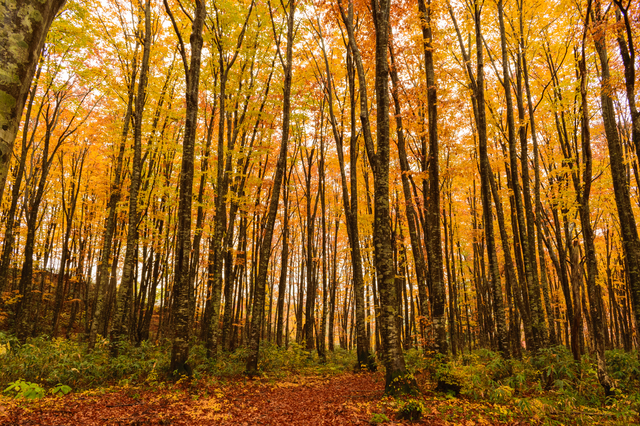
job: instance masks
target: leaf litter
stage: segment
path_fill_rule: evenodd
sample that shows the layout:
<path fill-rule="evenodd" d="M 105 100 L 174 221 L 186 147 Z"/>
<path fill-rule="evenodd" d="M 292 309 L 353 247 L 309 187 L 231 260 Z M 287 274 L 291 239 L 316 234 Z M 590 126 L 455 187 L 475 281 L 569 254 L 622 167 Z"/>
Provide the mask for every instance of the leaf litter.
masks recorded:
<path fill-rule="evenodd" d="M 30 401 L 0 397 L 0 426 L 52 425 L 79 426 L 107 425 L 112 426 L 173 425 L 218 425 L 222 426 L 277 425 L 362 425 L 377 424 L 375 419 L 382 417 L 385 425 L 404 425 L 415 424 L 439 426 L 514 425 L 536 424 L 535 419 L 520 419 L 503 406 L 471 402 L 464 399 L 450 398 L 433 392 L 423 383 L 424 394 L 419 397 L 426 408 L 423 418 L 416 422 L 397 419 L 396 411 L 402 400 L 384 397 L 384 378 L 381 373 L 367 374 L 354 374 L 350 373 L 331 376 L 309 376 L 299 375 L 276 378 L 264 377 L 252 380 L 240 377 L 223 380 L 196 381 L 173 384 L 160 383 L 156 386 L 117 386 Z"/>

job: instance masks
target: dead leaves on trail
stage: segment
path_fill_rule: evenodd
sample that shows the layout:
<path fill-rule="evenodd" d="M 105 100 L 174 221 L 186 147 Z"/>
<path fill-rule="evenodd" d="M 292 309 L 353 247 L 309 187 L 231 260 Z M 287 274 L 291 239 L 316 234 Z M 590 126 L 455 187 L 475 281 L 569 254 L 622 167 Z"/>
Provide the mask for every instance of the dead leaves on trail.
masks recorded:
<path fill-rule="evenodd" d="M 280 425 L 368 425 L 375 415 L 385 415 L 389 420 L 385 425 L 403 425 L 411 423 L 394 420 L 397 400 L 383 397 L 384 381 L 382 374 L 346 374 L 332 377 L 314 376 L 292 376 L 277 380 L 266 378 L 255 380 L 237 378 L 222 382 L 194 382 L 190 384 L 160 386 L 154 390 L 128 386 L 71 394 L 60 398 L 48 397 L 39 401 L 29 402 L 0 398 L 0 425 L 46 425 L 89 426 L 96 425 L 131 426 L 154 425 L 219 425 L 223 426 Z M 448 401 L 438 398 L 425 398 L 426 416 L 418 424 L 439 426 L 450 425 L 474 426 L 486 424 L 518 425 L 518 422 L 496 422 L 480 415 L 479 404 L 470 404 L 460 400 Z"/>

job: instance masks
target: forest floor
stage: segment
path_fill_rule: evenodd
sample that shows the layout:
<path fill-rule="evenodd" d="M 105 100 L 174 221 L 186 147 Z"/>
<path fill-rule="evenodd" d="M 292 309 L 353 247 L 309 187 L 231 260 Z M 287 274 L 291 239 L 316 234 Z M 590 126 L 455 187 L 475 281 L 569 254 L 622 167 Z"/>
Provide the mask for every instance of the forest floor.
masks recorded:
<path fill-rule="evenodd" d="M 23 345 L 0 333 L 0 375 L 0 426 L 41 425 L 45 426 L 240 425 L 408 425 L 412 422 L 400 419 L 400 412 L 420 412 L 421 419 L 413 424 L 442 426 L 501 425 L 640 425 L 640 359 L 637 352 L 607 351 L 609 373 L 616 384 L 615 397 L 606 399 L 598 381 L 593 359 L 586 354 L 576 363 L 570 351 L 561 346 L 541 350 L 539 354 L 504 360 L 500 355 L 485 349 L 478 349 L 444 362 L 430 353 L 414 348 L 404 352 L 408 372 L 416 378 L 421 393 L 410 397 L 389 397 L 384 395 L 384 376 L 382 372 L 354 374 L 355 353 L 338 348 L 329 352 L 325 362 L 292 341 L 287 349 L 266 343 L 261 349 L 260 376 L 250 379 L 243 375 L 247 352 L 241 348 L 210 361 L 203 345 L 194 345 L 190 352 L 191 377 L 174 382 L 169 373 L 170 342 L 144 342 L 138 346 L 125 344 L 117 357 L 111 356 L 106 340 L 90 351 L 83 342 L 65 339 L 33 338 Z M 461 387 L 459 395 L 436 392 L 436 379 Z"/>
<path fill-rule="evenodd" d="M 0 425 L 80 425 L 84 426 L 97 425 L 139 426 L 146 425 L 356 425 L 376 424 L 401 425 L 411 424 L 442 425 L 502 425 L 567 424 L 563 422 L 554 422 L 549 416 L 521 418 L 507 405 L 474 402 L 461 398 L 447 397 L 429 390 L 432 386 L 422 377 L 417 377 L 423 394 L 417 397 L 424 407 L 422 420 L 413 423 L 397 419 L 396 412 L 404 400 L 384 397 L 384 376 L 380 372 L 371 374 L 359 374 L 345 373 L 331 376 L 309 375 L 293 375 L 277 378 L 266 377 L 250 380 L 242 377 L 185 383 L 135 386 L 121 386 L 68 394 L 60 397 L 50 396 L 34 401 L 5 398 L 0 399 Z M 595 418 L 585 424 L 599 424 Z"/>

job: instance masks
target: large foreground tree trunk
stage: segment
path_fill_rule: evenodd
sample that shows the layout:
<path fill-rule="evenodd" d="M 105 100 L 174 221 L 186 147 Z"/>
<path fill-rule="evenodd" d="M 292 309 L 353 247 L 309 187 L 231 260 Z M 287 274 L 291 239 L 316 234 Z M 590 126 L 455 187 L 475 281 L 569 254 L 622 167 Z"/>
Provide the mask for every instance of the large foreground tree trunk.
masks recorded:
<path fill-rule="evenodd" d="M 2 25 L 0 32 L 0 86 L 0 201 L 2 198 L 12 155 L 14 142 L 17 134 L 23 110 L 46 36 L 53 20 L 67 0 L 18 0 L 11 2 L 0 2 L 0 21 Z"/>

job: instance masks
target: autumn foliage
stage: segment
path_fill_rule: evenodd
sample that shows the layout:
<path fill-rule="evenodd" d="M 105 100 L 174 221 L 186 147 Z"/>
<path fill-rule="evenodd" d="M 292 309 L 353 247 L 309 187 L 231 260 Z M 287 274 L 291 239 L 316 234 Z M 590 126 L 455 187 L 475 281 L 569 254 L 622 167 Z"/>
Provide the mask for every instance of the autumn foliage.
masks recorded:
<path fill-rule="evenodd" d="M 175 425 L 206 418 L 212 424 L 369 422 L 410 421 L 415 416 L 440 424 L 458 404 L 480 404 L 464 408 L 495 423 L 516 424 L 536 410 L 543 413 L 536 421 L 572 421 L 567 408 L 612 424 L 637 419 L 640 369 L 637 360 L 640 313 L 640 243 L 636 220 L 640 212 L 640 114 L 636 107 L 640 6 L 631 0 L 291 0 L 285 1 L 241 0 L 67 0 L 48 28 L 18 22 L 16 2 L 0 2 L 2 21 L 19 23 L 0 31 L 0 44 L 47 31 L 41 50 L 32 41 L 24 58 L 17 47 L 0 48 L 0 126 L 0 157 L 0 178 L 7 180 L 0 192 L 0 362 L 0 385 L 31 383 L 47 391 L 61 384 L 82 392 L 115 385 L 115 395 L 70 400 L 71 411 L 104 414 L 93 402 L 104 401 L 131 416 L 137 403 Z M 295 399 L 294 387 L 320 408 L 306 420 L 286 417 Z M 46 19 L 61 6 L 59 0 L 18 2 Z M 66 410 L 53 397 L 37 406 L 51 421 Z M 0 419 L 26 419 L 19 404 L 0 408 Z M 381 399 L 383 395 L 412 394 L 419 399 Z M 451 406 L 439 391 L 464 398 Z M 485 403 L 509 406 L 508 412 L 491 411 Z M 177 400 L 190 408 L 177 414 Z M 241 384 L 243 373 L 257 381 Z"/>

